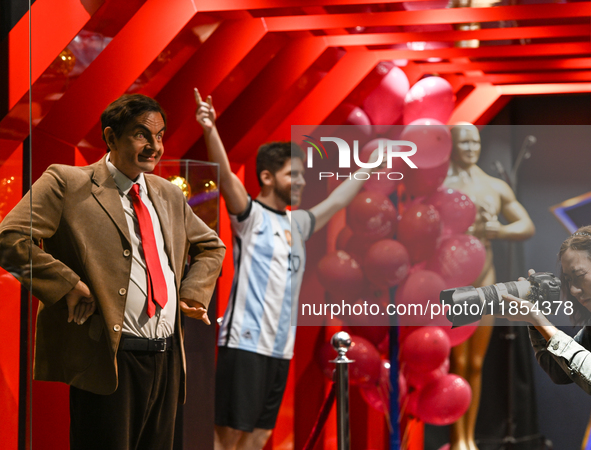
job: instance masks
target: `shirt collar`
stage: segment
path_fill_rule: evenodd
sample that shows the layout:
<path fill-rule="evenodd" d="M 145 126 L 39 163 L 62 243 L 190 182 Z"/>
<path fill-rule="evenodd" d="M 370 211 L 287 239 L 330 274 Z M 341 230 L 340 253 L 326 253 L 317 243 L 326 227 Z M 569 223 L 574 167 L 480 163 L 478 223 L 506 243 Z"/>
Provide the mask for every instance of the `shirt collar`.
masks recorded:
<path fill-rule="evenodd" d="M 106 163 L 108 169 L 116 184 L 118 188 L 124 195 L 128 194 L 132 186 L 137 183 L 141 186 L 141 190 L 147 195 L 147 187 L 144 175 L 142 172 L 135 181 L 131 180 L 111 163 L 110 158 L 110 154 L 107 154 Z"/>

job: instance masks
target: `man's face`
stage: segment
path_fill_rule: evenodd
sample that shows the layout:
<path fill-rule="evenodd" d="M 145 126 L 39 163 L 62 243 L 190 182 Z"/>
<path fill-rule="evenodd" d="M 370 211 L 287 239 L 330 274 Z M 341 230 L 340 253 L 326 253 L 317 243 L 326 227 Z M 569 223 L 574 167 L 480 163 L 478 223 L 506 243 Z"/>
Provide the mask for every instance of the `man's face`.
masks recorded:
<path fill-rule="evenodd" d="M 282 168 L 275 173 L 274 177 L 275 183 L 274 188 L 274 192 L 286 205 L 297 206 L 301 203 L 301 196 L 306 183 L 304 177 L 304 168 L 303 161 L 299 158 L 294 158 L 287 161 Z"/>
<path fill-rule="evenodd" d="M 457 127 L 452 131 L 453 143 L 452 158 L 454 162 L 464 168 L 468 168 L 476 164 L 479 158 L 481 150 L 481 144 L 479 132 L 476 127 L 470 126 L 462 127 Z"/>
<path fill-rule="evenodd" d="M 105 128 L 105 136 L 111 152 L 110 159 L 115 166 L 130 179 L 135 180 L 142 173 L 153 171 L 158 163 L 163 153 L 163 145 L 162 140 L 165 129 L 165 123 L 160 113 L 151 111 L 143 114 L 128 124 L 118 139 L 110 127 Z"/>

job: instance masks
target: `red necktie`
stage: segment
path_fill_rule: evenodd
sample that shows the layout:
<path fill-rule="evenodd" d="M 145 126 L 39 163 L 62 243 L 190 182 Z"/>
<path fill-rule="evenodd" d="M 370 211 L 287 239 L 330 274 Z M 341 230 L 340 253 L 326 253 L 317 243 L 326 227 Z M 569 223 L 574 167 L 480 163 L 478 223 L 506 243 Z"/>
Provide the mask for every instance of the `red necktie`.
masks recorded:
<path fill-rule="evenodd" d="M 160 262 L 154 234 L 153 226 L 148 209 L 142 201 L 139 195 L 139 184 L 134 183 L 130 191 L 131 196 L 135 212 L 138 220 L 146 265 L 147 279 L 147 311 L 148 317 L 152 317 L 156 309 L 154 302 L 158 304 L 161 308 L 165 307 L 168 297 L 166 283 Z"/>

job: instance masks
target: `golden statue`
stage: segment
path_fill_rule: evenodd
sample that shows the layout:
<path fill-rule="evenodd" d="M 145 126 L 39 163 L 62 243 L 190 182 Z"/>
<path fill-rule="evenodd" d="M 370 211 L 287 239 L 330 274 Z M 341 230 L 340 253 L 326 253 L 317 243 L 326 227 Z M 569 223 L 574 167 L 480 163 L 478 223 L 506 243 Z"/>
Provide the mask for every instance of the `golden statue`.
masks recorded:
<path fill-rule="evenodd" d="M 476 165 L 481 151 L 481 142 L 478 127 L 466 122 L 461 122 L 451 128 L 453 147 L 449 170 L 443 185 L 459 191 L 469 196 L 477 208 L 476 220 L 467 232 L 481 239 L 486 249 L 486 260 L 483 270 L 472 286 L 479 287 L 494 284 L 496 280 L 491 244 L 492 239 L 515 240 L 524 240 L 535 234 L 535 227 L 524 207 L 518 202 L 510 186 L 503 181 L 487 174 Z M 472 389 L 473 397 L 472 402 L 466 414 L 451 426 L 451 450 L 478 450 L 474 440 L 474 434 L 479 405 L 481 389 L 481 371 L 491 335 L 494 318 L 490 316 L 484 316 L 474 335 L 468 340 L 451 349 L 451 372 L 458 374 L 468 381 Z M 501 214 L 509 224 L 503 225 L 498 221 Z"/>

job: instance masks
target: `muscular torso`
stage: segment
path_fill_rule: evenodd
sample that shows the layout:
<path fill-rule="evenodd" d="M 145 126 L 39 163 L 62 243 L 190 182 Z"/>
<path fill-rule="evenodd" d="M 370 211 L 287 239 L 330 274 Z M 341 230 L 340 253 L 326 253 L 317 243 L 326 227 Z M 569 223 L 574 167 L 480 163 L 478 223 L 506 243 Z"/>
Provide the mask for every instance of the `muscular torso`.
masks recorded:
<path fill-rule="evenodd" d="M 476 218 L 474 223 L 469 229 L 467 233 L 471 234 L 479 238 L 487 250 L 487 256 L 484 268 L 474 285 L 479 286 L 494 283 L 495 276 L 490 239 L 486 238 L 485 232 L 486 224 L 490 222 L 497 222 L 502 209 L 502 200 L 501 196 L 494 186 L 494 179 L 485 173 L 475 165 L 466 171 L 452 164 L 444 183 L 445 186 L 459 191 L 469 196 L 475 205 L 477 210 Z"/>

